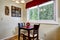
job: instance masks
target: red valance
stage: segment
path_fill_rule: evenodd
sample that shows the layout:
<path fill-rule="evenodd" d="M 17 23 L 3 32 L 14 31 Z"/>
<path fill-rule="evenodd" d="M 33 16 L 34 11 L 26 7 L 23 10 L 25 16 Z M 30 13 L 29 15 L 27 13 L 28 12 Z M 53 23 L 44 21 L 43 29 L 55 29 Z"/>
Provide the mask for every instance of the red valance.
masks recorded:
<path fill-rule="evenodd" d="M 26 8 L 29 8 L 34 6 L 39 5 L 46 2 L 51 1 L 49 0 L 33 0 L 33 1 L 26 3 Z"/>

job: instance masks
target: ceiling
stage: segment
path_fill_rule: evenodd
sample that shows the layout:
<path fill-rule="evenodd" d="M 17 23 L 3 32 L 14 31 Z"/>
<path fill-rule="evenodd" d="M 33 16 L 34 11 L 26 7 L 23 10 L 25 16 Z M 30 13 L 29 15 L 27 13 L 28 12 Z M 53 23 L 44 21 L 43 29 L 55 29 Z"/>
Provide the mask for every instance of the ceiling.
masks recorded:
<path fill-rule="evenodd" d="M 34 0 L 25 0 L 26 4 L 27 3 L 29 2 Z"/>
<path fill-rule="evenodd" d="M 27 3 L 32 1 L 34 0 L 12 0 L 13 2 L 20 3 L 22 2 L 25 3 L 23 2 Z"/>

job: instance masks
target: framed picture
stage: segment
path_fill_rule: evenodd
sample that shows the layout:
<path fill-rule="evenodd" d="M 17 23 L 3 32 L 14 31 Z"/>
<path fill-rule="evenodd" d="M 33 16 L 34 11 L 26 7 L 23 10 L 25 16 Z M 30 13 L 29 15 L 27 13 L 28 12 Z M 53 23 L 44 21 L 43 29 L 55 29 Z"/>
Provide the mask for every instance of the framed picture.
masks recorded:
<path fill-rule="evenodd" d="M 9 15 L 9 7 L 7 6 L 5 6 L 5 15 Z"/>
<path fill-rule="evenodd" d="M 21 17 L 21 8 L 15 7 L 16 6 L 11 6 L 11 16 L 14 17 Z"/>

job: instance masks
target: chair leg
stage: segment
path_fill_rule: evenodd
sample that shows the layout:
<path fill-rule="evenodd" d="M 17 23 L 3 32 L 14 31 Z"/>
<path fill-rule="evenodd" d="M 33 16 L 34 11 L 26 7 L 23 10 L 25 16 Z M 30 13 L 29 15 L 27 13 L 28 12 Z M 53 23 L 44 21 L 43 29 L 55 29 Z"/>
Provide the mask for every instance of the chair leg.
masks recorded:
<path fill-rule="evenodd" d="M 23 34 L 23 40 L 27 40 L 25 36 Z"/>
<path fill-rule="evenodd" d="M 31 38 L 29 39 L 31 40 Z"/>
<path fill-rule="evenodd" d="M 38 40 L 38 36 L 37 39 Z"/>
<path fill-rule="evenodd" d="M 38 34 L 37 36 L 37 39 L 35 40 L 40 40 L 38 38 Z"/>
<path fill-rule="evenodd" d="M 37 40 L 40 40 L 38 39 L 39 37 L 39 33 L 37 31 Z"/>
<path fill-rule="evenodd" d="M 25 36 L 23 34 L 23 40 L 25 40 Z"/>
<path fill-rule="evenodd" d="M 32 39 L 34 40 L 34 38 Z"/>

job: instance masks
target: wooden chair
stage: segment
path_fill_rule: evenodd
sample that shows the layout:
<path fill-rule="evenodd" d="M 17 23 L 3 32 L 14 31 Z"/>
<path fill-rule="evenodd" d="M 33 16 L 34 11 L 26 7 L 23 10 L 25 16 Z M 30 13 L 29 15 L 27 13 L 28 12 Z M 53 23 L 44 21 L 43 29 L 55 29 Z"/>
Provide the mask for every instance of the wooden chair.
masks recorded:
<path fill-rule="evenodd" d="M 33 39 L 34 40 L 36 37 L 36 40 L 40 40 L 38 39 L 39 37 L 38 38 L 39 33 L 38 35 L 39 25 L 41 24 L 37 25 L 34 25 L 34 27 L 30 33 L 29 35 L 30 35 L 29 39 L 30 38 L 29 40 Z M 23 40 L 28 40 L 28 36 L 27 33 L 25 34 L 23 34 Z"/>

